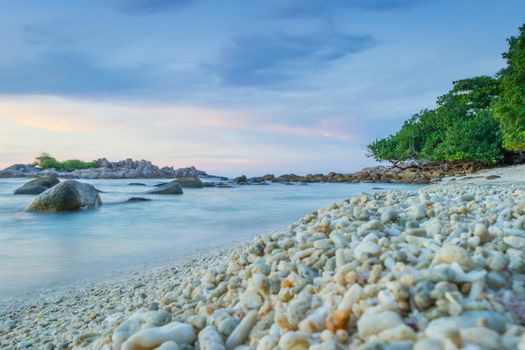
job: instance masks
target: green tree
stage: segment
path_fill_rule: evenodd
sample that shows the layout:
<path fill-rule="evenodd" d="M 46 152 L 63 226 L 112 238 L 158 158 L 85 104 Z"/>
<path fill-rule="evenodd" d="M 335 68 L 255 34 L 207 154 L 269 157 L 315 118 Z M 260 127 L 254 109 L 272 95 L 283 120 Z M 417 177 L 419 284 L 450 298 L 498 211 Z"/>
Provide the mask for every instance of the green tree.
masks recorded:
<path fill-rule="evenodd" d="M 502 89 L 501 98 L 494 102 L 494 113 L 500 124 L 503 134 L 503 147 L 509 151 L 520 152 L 525 152 L 525 25 L 519 28 L 520 32 L 518 37 L 512 37 L 508 39 L 509 49 L 503 56 L 507 62 L 507 67 L 499 72 L 499 77 Z"/>
<path fill-rule="evenodd" d="M 402 161 L 416 162 L 420 164 L 465 161 L 473 161 L 488 164 L 495 164 L 503 159 L 503 151 L 501 145 L 501 135 L 498 124 L 491 116 L 490 107 L 492 103 L 500 94 L 501 89 L 498 80 L 487 75 L 456 81 L 452 89 L 446 94 L 437 98 L 437 108 L 424 110 L 406 121 L 399 132 L 384 139 L 380 139 L 373 142 L 367 147 L 377 161 L 389 161 L 395 165 Z"/>
<path fill-rule="evenodd" d="M 41 155 L 37 157 L 33 164 L 43 169 L 48 169 L 53 168 L 58 170 L 73 171 L 79 169 L 86 169 L 94 167 L 97 165 L 96 161 L 88 162 L 81 161 L 76 159 L 71 160 L 67 160 L 63 162 L 58 161 L 48 153 L 41 153 Z"/>
<path fill-rule="evenodd" d="M 45 165 L 46 163 L 48 164 L 51 162 L 57 162 L 55 161 L 57 160 L 48 153 L 41 153 L 40 155 L 35 158 L 35 162 L 32 164 L 35 166 L 45 169 Z"/>

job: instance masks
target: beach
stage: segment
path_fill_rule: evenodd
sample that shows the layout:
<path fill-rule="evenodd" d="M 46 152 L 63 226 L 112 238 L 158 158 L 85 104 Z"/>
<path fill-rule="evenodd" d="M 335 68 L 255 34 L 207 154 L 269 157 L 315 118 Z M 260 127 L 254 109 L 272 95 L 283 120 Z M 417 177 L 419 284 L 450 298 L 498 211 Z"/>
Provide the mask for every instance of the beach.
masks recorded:
<path fill-rule="evenodd" d="M 7 349 L 195 349 L 377 349 L 524 349 L 525 291 L 524 265 L 525 257 L 525 187 L 519 168 L 495 169 L 501 178 L 470 183 L 460 178 L 414 191 L 402 192 L 394 190 L 360 195 L 313 212 L 297 222 L 270 234 L 264 234 L 237 246 L 219 249 L 153 269 L 147 269 L 109 280 L 62 290 L 53 295 L 34 295 L 30 303 L 17 307 L 15 298 L 0 318 L 0 349 Z"/>

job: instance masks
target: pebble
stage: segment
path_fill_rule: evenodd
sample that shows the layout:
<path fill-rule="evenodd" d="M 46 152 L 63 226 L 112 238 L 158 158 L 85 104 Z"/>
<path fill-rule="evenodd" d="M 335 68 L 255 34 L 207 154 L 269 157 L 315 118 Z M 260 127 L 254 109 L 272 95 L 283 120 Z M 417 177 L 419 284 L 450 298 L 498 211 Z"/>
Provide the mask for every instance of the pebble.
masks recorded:
<path fill-rule="evenodd" d="M 169 341 L 173 341 L 179 344 L 180 343 L 193 344 L 196 338 L 195 331 L 191 325 L 177 322 L 172 323 L 159 327 L 155 327 L 143 329 L 133 335 L 122 344 L 122 350 L 138 350 L 151 349 Z"/>
<path fill-rule="evenodd" d="M 225 350 L 223 339 L 222 338 L 214 326 L 208 326 L 200 331 L 198 336 L 199 344 L 201 350 Z"/>
<path fill-rule="evenodd" d="M 257 321 L 257 311 L 251 310 L 242 320 L 232 333 L 229 336 L 226 342 L 226 350 L 233 350 L 238 346 L 244 343 L 244 342 L 248 337 L 249 333 Z"/>
<path fill-rule="evenodd" d="M 525 237 L 515 236 L 507 236 L 509 237 L 504 237 L 503 240 L 506 244 L 513 248 L 520 249 L 525 248 Z"/>
<path fill-rule="evenodd" d="M 310 343 L 308 338 L 308 334 L 300 332 L 286 332 L 281 338 L 279 342 L 279 347 L 283 350 L 305 350 L 309 349 Z"/>
<path fill-rule="evenodd" d="M 366 313 L 362 315 L 357 324 L 358 331 L 361 338 L 366 339 L 373 335 L 376 335 L 384 331 L 398 326 L 402 324 L 402 321 L 400 317 L 396 312 L 390 311 L 386 311 L 381 313 Z"/>

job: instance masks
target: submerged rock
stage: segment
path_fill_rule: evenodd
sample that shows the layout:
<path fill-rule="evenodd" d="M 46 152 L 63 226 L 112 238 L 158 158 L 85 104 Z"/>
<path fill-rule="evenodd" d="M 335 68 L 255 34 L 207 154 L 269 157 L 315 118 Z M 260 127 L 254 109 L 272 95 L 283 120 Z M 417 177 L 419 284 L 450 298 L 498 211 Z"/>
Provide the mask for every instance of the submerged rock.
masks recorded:
<path fill-rule="evenodd" d="M 184 188 L 200 188 L 204 187 L 204 185 L 202 181 L 196 176 L 186 176 L 184 177 L 179 177 L 175 180 Z"/>
<path fill-rule="evenodd" d="M 141 197 L 130 197 L 125 203 L 142 202 L 149 201 L 153 200 L 152 199 Z"/>
<path fill-rule="evenodd" d="M 146 186 L 146 184 L 142 183 L 133 182 L 128 184 L 130 186 Z"/>
<path fill-rule="evenodd" d="M 40 194 L 34 200 L 25 210 L 32 211 L 56 212 L 95 208 L 103 204 L 102 203 L 99 193 L 94 186 L 74 180 L 66 180 Z"/>
<path fill-rule="evenodd" d="M 149 194 L 174 194 L 179 195 L 183 194 L 183 191 L 181 186 L 176 180 L 171 182 L 164 184 L 156 186 L 157 188 L 154 189 L 147 192 Z"/>
<path fill-rule="evenodd" d="M 30 181 L 26 183 L 21 187 L 15 190 L 14 194 L 30 194 L 34 195 L 39 194 L 56 185 L 60 182 L 57 177 L 41 177 Z"/>

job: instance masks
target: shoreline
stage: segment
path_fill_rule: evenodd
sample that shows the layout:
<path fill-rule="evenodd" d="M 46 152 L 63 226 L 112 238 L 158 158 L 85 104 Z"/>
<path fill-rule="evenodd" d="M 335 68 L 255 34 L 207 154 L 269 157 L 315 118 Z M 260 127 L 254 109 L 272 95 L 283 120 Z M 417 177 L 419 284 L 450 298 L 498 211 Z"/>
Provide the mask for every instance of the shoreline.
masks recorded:
<path fill-rule="evenodd" d="M 104 271 L 98 276 L 94 276 L 83 278 L 79 280 L 66 280 L 54 284 L 34 287 L 27 291 L 19 292 L 12 292 L 7 295 L 0 297 L 0 320 L 2 313 L 9 312 L 21 307 L 30 307 L 34 305 L 49 302 L 50 300 L 59 299 L 65 295 L 72 294 L 94 288 L 108 288 L 112 285 L 119 284 L 124 284 L 132 280 L 154 275 L 189 263 L 198 260 L 206 259 L 210 256 L 222 255 L 246 245 L 250 240 L 237 244 L 233 242 L 215 245 L 197 250 L 177 257 L 174 256 L 166 258 L 143 262 L 136 266 L 135 265 L 127 267 Z"/>
<path fill-rule="evenodd" d="M 505 228 L 506 222 L 521 226 L 513 217 L 494 216 L 494 228 L 489 227 L 482 217 L 499 213 L 491 204 L 498 198 L 512 198 L 518 214 L 525 211 L 518 206 L 525 203 L 525 185 L 521 183 L 463 183 L 453 181 L 403 193 L 394 190 L 359 196 L 317 211 L 280 230 L 260 236 L 234 246 L 196 254 L 184 261 L 172 261 L 156 269 L 131 273 L 120 278 L 61 291 L 52 302 L 44 297 L 31 306 L 20 306 L 0 315 L 0 339 L 8 338 L 0 346 L 54 349 L 120 349 L 121 343 L 115 344 L 116 338 L 133 343 L 133 332 L 142 340 L 149 334 L 147 330 L 176 320 L 198 333 L 207 324 L 218 332 L 217 343 L 228 342 L 245 318 L 257 317 L 238 344 L 247 344 L 243 349 L 271 349 L 278 345 L 282 349 L 323 349 L 328 345 L 362 348 L 375 342 L 416 349 L 439 349 L 453 341 L 484 347 L 496 344 L 499 348 L 517 349 L 518 344 L 525 344 L 525 307 L 523 303 L 525 288 L 520 281 L 519 262 L 525 255 L 515 247 L 522 231 Z M 431 297 L 437 287 L 447 285 L 451 294 Z M 139 328 L 124 334 L 123 324 L 138 324 Z M 402 285 L 415 289 L 408 296 L 397 289 Z M 168 322 L 154 318 L 167 311 L 171 314 Z M 317 294 L 324 302 L 322 307 L 310 298 Z M 223 330 L 224 322 L 231 322 L 231 331 Z M 507 244 L 502 256 L 497 244 Z M 466 230 L 454 230 L 454 224 Z M 394 288 L 393 281 L 402 284 Z"/>
<path fill-rule="evenodd" d="M 310 173 L 305 175 L 287 174 L 278 175 L 270 174 L 252 177 L 244 175 L 230 178 L 222 176 L 208 174 L 204 171 L 197 169 L 193 166 L 176 169 L 172 167 L 165 167 L 161 168 L 144 159 L 140 161 L 129 159 L 117 162 L 109 162 L 106 158 L 96 160 L 97 167 L 67 171 L 52 168 L 46 169 L 41 169 L 29 164 L 15 164 L 5 169 L 0 171 L 0 178 L 30 178 L 51 176 L 67 179 L 82 179 L 86 180 L 99 179 L 125 179 L 129 180 L 148 179 L 166 180 L 187 177 L 197 177 L 225 181 L 232 185 L 259 185 L 267 183 L 313 183 L 328 182 L 355 183 L 359 182 L 386 183 L 427 184 L 435 183 L 450 177 L 467 177 L 476 173 L 496 171 L 521 165 L 505 165 L 499 164 L 491 167 L 473 163 L 451 164 L 416 167 L 409 166 L 405 168 L 380 165 L 366 167 L 351 173 L 330 172 L 326 174 L 319 173 L 315 174 Z"/>

